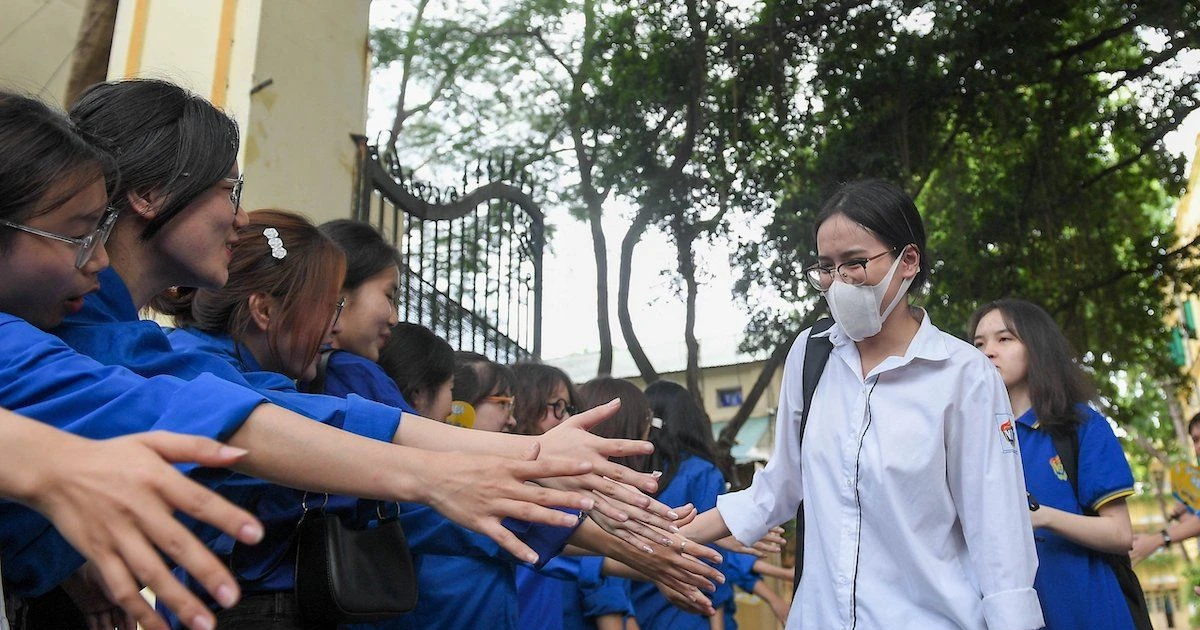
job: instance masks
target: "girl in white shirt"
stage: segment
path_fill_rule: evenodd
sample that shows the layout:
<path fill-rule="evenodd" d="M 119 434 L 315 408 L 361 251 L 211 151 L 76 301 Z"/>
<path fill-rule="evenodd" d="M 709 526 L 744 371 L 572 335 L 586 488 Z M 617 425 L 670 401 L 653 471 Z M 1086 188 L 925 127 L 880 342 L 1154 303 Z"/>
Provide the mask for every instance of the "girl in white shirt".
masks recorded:
<path fill-rule="evenodd" d="M 836 323 L 825 333 L 833 347 L 814 394 L 803 437 L 801 433 L 803 364 L 811 329 L 800 334 L 786 361 L 775 430 L 775 453 L 747 490 L 720 496 L 716 509 L 704 513 L 681 531 L 693 540 L 710 541 L 732 533 L 740 542 L 751 543 L 791 517 L 803 500 L 805 523 L 802 576 L 786 628 L 874 628 L 1032 630 L 1044 625 L 1033 585 L 1036 559 L 1010 405 L 1004 386 L 988 359 L 970 345 L 937 329 L 923 310 L 909 306 L 908 292 L 924 285 L 930 267 L 922 221 L 911 199 L 895 185 L 870 179 L 844 185 L 824 204 L 815 221 L 817 261 L 805 270 L 806 278 L 825 298 Z"/>

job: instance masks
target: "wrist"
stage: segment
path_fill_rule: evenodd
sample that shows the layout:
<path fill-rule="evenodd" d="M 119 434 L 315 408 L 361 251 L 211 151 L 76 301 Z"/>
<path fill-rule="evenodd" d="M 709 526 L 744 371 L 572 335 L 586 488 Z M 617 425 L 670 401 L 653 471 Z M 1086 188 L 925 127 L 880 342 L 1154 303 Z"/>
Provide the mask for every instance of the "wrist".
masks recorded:
<path fill-rule="evenodd" d="M 1166 527 L 1159 532 L 1163 542 L 1162 547 L 1164 548 L 1168 548 L 1172 545 L 1173 540 Z"/>

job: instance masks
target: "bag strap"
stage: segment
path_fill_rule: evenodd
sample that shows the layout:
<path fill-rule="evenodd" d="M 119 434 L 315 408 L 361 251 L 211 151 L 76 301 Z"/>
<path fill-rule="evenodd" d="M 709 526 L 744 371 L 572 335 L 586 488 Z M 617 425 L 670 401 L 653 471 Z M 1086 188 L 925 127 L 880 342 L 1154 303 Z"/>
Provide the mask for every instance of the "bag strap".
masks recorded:
<path fill-rule="evenodd" d="M 1126 554 L 1113 554 L 1085 548 L 1088 552 L 1097 556 L 1107 564 L 1113 571 L 1129 606 L 1134 625 L 1139 630 L 1152 629 L 1148 616 L 1148 609 L 1143 591 L 1133 569 L 1130 557 Z M 1050 432 L 1053 443 L 1072 488 L 1074 498 L 1085 516 L 1099 516 L 1098 512 L 1089 506 L 1083 504 L 1079 497 L 1078 473 L 1079 437 L 1076 427 L 1063 432 Z"/>
<path fill-rule="evenodd" d="M 799 439 L 802 445 L 805 430 L 814 393 L 834 346 L 827 336 L 815 336 L 829 329 L 834 323 L 833 319 L 826 317 L 815 322 L 811 329 L 807 342 L 802 372 L 802 395 L 803 407 L 800 420 Z M 798 587 L 803 567 L 804 513 L 802 504 L 797 508 L 796 519 L 796 545 L 794 567 L 794 592 Z"/>

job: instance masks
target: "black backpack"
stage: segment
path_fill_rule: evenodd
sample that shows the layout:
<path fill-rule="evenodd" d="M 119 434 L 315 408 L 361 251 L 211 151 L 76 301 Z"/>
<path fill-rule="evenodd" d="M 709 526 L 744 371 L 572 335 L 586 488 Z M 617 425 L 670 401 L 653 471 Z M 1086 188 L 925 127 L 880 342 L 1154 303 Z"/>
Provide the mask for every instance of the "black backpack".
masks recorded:
<path fill-rule="evenodd" d="M 1149 618 L 1148 606 L 1139 581 L 1132 567 L 1131 560 L 1128 554 L 1112 554 L 1089 549 L 1089 553 L 1099 557 L 1112 568 L 1128 606 L 1136 630 L 1154 630 Z M 1053 444 L 1071 484 L 1076 502 L 1082 506 L 1078 496 L 1078 458 L 1079 446 L 1077 430 L 1072 429 L 1066 434 L 1051 433 Z M 1097 512 L 1088 507 L 1083 507 L 1085 516 L 1098 516 Z"/>
<path fill-rule="evenodd" d="M 815 337 L 814 335 L 828 330 L 834 322 L 832 318 L 822 318 L 813 325 L 807 342 L 802 374 L 803 407 L 800 424 L 799 437 L 802 442 L 814 392 L 833 348 L 833 344 L 828 337 Z M 797 590 L 803 567 L 803 548 L 805 525 L 802 502 L 796 512 L 796 548 L 795 553 L 793 594 Z"/>

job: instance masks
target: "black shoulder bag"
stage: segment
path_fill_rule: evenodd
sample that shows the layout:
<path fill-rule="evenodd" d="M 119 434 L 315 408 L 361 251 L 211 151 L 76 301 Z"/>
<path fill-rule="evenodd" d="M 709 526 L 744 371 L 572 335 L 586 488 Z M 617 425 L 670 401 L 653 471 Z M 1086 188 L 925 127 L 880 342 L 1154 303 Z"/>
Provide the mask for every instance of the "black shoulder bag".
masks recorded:
<path fill-rule="evenodd" d="M 337 515 L 328 514 L 310 515 L 306 504 L 305 512 L 296 528 L 295 593 L 301 618 L 308 622 L 332 625 L 342 623 L 364 623 L 384 620 L 412 610 L 416 606 L 418 591 L 413 562 L 404 533 L 397 517 L 382 518 L 375 527 L 360 530 L 347 527 Z M 310 392 L 323 392 L 329 352 L 322 352 L 318 362 L 317 377 L 309 387 Z"/>
<path fill-rule="evenodd" d="M 1128 606 L 1136 630 L 1153 630 L 1149 615 L 1147 603 L 1139 581 L 1134 571 L 1128 554 L 1112 554 L 1089 549 L 1088 552 L 1099 557 L 1112 568 Z M 1068 434 L 1051 433 L 1054 447 L 1058 454 L 1071 484 L 1076 501 L 1082 508 L 1086 516 L 1098 516 L 1097 512 L 1088 506 L 1083 506 L 1078 494 L 1078 456 L 1079 446 L 1077 430 L 1072 429 Z"/>
<path fill-rule="evenodd" d="M 799 438 L 802 442 L 814 392 L 833 348 L 832 342 L 826 337 L 814 336 L 829 329 L 834 323 L 833 318 L 822 318 L 813 325 L 807 342 L 802 374 L 803 407 L 800 424 Z M 793 594 L 798 588 L 803 568 L 804 538 L 805 524 L 803 506 L 802 502 L 796 512 L 796 548 L 795 553 Z"/>

